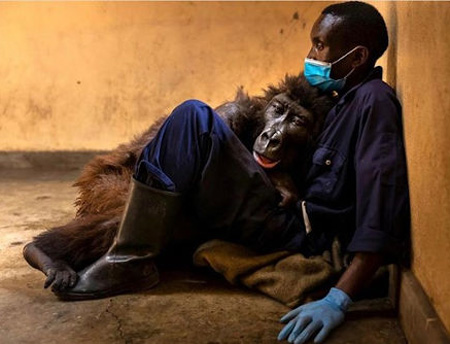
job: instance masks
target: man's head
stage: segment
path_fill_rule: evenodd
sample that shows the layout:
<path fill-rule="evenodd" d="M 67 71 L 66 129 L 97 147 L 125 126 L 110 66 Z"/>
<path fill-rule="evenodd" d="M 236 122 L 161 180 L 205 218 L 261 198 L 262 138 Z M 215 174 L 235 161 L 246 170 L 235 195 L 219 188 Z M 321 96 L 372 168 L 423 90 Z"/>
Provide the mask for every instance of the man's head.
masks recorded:
<path fill-rule="evenodd" d="M 311 38 L 312 46 L 307 58 L 319 61 L 334 63 L 331 70 L 331 78 L 336 79 L 343 78 L 350 73 L 347 84 L 353 84 L 360 81 L 374 65 L 377 59 L 384 53 L 388 45 L 388 36 L 385 22 L 379 12 L 371 5 L 361 2 L 354 1 L 334 4 L 325 8 L 320 16 L 316 21 L 311 31 Z"/>

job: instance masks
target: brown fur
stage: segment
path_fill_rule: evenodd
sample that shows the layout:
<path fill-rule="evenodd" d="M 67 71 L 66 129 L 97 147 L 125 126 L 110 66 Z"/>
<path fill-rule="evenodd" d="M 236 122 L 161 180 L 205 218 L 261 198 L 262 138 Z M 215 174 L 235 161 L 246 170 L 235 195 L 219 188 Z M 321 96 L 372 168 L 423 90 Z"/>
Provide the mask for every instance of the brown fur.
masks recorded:
<path fill-rule="evenodd" d="M 120 145 L 110 153 L 98 156 L 91 160 L 84 168 L 80 176 L 74 184 L 80 190 L 75 203 L 77 210 L 76 217 L 66 225 L 50 229 L 33 238 L 35 245 L 43 251 L 51 258 L 65 260 L 74 270 L 80 270 L 103 255 L 111 245 L 118 228 L 124 208 L 134 167 L 144 146 L 155 136 L 165 118 L 163 117 L 157 121 L 146 131 L 128 143 Z M 313 136 L 317 134 L 326 114 L 333 104 L 333 100 L 327 96 L 319 94 L 318 90 L 310 87 L 305 79 L 301 76 L 287 76 L 276 86 L 270 86 L 261 97 L 250 97 L 240 88 L 234 101 L 225 103 L 216 109 L 217 111 L 242 141 L 249 150 L 258 135 L 262 119 L 259 115 L 275 94 L 286 93 L 293 99 L 316 115 L 316 128 Z"/>

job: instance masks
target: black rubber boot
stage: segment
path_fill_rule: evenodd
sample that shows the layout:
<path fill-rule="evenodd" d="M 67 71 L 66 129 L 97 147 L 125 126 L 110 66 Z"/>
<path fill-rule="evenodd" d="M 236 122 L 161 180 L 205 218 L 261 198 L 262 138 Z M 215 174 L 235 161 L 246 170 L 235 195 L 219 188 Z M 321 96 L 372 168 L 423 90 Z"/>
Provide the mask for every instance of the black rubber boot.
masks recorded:
<path fill-rule="evenodd" d="M 105 255 L 79 273 L 79 280 L 73 288 L 62 291 L 53 291 L 61 300 L 82 300 L 102 298 L 114 295 L 145 290 L 155 286 L 159 281 L 159 275 L 153 259 L 168 243 L 172 235 L 174 222 L 181 209 L 181 194 L 165 191 L 148 186 L 132 178 L 129 197 L 118 233 L 112 246 Z"/>

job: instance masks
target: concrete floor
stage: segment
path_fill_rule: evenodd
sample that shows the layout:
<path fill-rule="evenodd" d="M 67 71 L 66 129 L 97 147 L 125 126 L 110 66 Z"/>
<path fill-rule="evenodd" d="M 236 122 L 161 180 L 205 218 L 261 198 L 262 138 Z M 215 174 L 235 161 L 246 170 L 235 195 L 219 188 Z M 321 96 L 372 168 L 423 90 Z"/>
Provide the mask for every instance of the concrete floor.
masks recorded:
<path fill-rule="evenodd" d="M 50 172 L 26 169 L 13 171 L 0 171 L 0 343 L 165 343 L 277 343 L 276 336 L 283 326 L 277 321 L 289 308 L 262 295 L 229 285 L 219 276 L 191 268 L 171 268 L 162 272 L 162 284 L 147 293 L 120 296 L 102 300 L 67 303 L 58 301 L 51 292 L 42 288 L 44 279 L 41 273 L 29 267 L 23 259 L 21 253 L 23 244 L 45 228 L 68 221 L 74 214 L 73 201 L 77 191 L 70 186 L 79 171 L 62 171 Z M 329 337 L 328 343 L 400 344 L 406 343 L 397 319 L 387 316 L 365 315 L 350 312 L 347 321 Z"/>

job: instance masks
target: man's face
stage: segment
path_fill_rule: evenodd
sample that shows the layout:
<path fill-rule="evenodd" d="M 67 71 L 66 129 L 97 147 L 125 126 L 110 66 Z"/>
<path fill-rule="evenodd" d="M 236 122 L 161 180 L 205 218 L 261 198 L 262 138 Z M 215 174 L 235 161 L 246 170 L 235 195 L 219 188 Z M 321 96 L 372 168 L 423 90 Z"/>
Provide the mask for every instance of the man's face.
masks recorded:
<path fill-rule="evenodd" d="M 342 35 L 339 34 L 339 29 L 342 23 L 342 19 L 336 16 L 330 14 L 326 14 L 320 16 L 313 25 L 310 36 L 312 45 L 307 57 L 313 59 L 324 62 L 333 62 L 337 60 L 352 48 L 343 42 Z M 352 68 L 350 58 L 345 58 L 333 65 L 331 73 L 331 78 L 338 79 L 344 77 Z"/>

